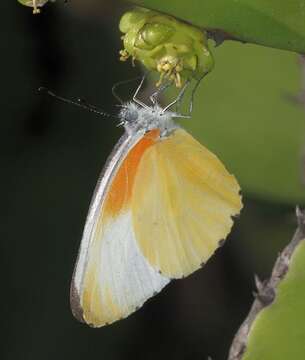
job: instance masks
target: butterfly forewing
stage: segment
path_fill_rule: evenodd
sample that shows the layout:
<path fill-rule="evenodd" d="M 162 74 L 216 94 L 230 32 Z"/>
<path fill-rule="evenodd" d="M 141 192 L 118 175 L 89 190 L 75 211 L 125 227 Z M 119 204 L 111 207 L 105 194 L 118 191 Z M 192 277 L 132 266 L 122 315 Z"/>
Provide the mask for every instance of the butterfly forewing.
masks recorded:
<path fill-rule="evenodd" d="M 72 283 L 71 298 L 72 309 L 78 319 L 96 327 L 111 323 L 127 316 L 143 304 L 146 300 L 165 286 L 169 280 L 157 272 L 142 255 L 136 242 L 132 222 L 132 216 L 130 206 L 134 188 L 134 180 L 138 166 L 144 153 L 160 139 L 158 130 L 154 130 L 131 140 L 125 139 L 117 149 L 115 155 L 115 163 L 110 164 L 103 176 L 94 197 L 87 221 L 82 242 L 80 253 Z"/>

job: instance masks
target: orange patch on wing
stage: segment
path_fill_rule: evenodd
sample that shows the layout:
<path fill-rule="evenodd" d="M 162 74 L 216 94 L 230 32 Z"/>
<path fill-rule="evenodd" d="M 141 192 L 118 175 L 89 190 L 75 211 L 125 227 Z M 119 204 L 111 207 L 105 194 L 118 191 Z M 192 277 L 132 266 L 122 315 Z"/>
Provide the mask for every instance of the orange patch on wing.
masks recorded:
<path fill-rule="evenodd" d="M 113 216 L 117 214 L 121 209 L 129 203 L 131 195 L 137 168 L 144 153 L 149 147 L 155 144 L 160 135 L 160 129 L 153 129 L 145 134 L 133 147 L 129 152 L 121 165 L 110 186 L 107 196 L 105 200 L 104 215 L 109 216 Z"/>

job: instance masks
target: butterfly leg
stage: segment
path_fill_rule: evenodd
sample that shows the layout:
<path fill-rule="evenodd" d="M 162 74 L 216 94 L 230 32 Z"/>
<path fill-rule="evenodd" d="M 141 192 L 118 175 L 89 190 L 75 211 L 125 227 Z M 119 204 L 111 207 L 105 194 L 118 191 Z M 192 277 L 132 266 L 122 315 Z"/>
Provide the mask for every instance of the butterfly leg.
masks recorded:
<path fill-rule="evenodd" d="M 206 74 L 205 74 L 198 80 L 197 81 L 193 89 L 192 88 L 190 104 L 189 109 L 189 113 L 186 115 L 184 115 L 177 113 L 178 117 L 183 118 L 191 118 L 192 113 L 193 109 L 194 100 L 195 94 L 201 81 Z M 179 98 L 179 95 L 176 102 L 177 106 L 177 111 L 178 113 L 178 107 L 179 109 L 182 99 L 182 97 Z"/>
<path fill-rule="evenodd" d="M 191 95 L 191 99 L 189 109 L 189 115 L 191 115 L 192 114 L 194 101 L 195 94 L 197 90 L 199 85 L 200 85 L 201 81 L 206 74 L 204 75 L 198 80 L 197 81 L 192 91 Z"/>
<path fill-rule="evenodd" d="M 150 99 L 153 105 L 155 105 L 157 102 L 158 96 L 164 91 L 171 85 L 171 82 L 168 83 L 164 84 L 162 84 L 150 97 Z"/>
<path fill-rule="evenodd" d="M 182 100 L 186 90 L 190 82 L 190 80 L 187 80 L 184 85 L 182 89 L 179 93 L 176 99 L 166 106 L 163 110 L 163 112 L 165 112 L 169 109 L 174 105 L 178 103 L 178 104 L 181 103 Z"/>
<path fill-rule="evenodd" d="M 116 98 L 123 106 L 124 102 L 118 94 L 117 91 L 117 89 L 119 86 L 127 84 L 137 80 L 141 79 L 141 76 L 139 76 L 126 80 L 120 81 L 116 83 L 112 86 L 112 93 L 115 98 Z"/>
<path fill-rule="evenodd" d="M 144 74 L 140 83 L 133 96 L 133 101 L 142 107 L 146 109 L 150 108 L 140 100 L 137 97 L 138 94 L 147 76 L 147 72 L 146 74 Z"/>

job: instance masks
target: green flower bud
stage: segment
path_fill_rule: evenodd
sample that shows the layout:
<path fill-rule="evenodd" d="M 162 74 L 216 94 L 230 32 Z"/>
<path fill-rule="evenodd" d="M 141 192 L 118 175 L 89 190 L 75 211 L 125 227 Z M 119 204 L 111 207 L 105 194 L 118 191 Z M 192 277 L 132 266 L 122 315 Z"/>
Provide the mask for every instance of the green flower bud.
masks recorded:
<path fill-rule="evenodd" d="M 134 44 L 135 47 L 138 48 L 150 50 L 162 43 L 168 40 L 174 33 L 174 29 L 164 24 L 156 23 L 152 24 L 146 24 L 142 27 Z"/>
<path fill-rule="evenodd" d="M 49 0 L 19 0 L 17 1 L 23 5 L 28 6 L 33 8 L 33 14 L 36 14 L 40 13 L 40 9 L 39 8 L 45 5 L 48 1 Z"/>
<path fill-rule="evenodd" d="M 205 32 L 188 24 L 181 22 L 174 18 L 146 9 L 138 8 L 124 14 L 121 19 L 119 27 L 124 34 L 123 38 L 124 49 L 120 51 L 121 60 L 125 61 L 130 57 L 134 60 L 140 61 L 144 66 L 150 70 L 154 70 L 160 72 L 160 79 L 156 85 L 160 85 L 164 78 L 166 78 L 173 81 L 177 87 L 181 87 L 186 80 L 193 78 L 199 80 L 211 70 L 214 64 L 212 56 L 208 48 L 207 39 Z"/>

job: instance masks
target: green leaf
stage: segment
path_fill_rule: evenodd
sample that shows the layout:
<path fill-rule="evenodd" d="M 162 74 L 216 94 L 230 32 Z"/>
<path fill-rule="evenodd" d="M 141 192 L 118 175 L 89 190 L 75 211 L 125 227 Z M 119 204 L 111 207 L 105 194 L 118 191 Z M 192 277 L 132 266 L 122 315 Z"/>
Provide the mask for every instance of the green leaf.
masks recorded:
<path fill-rule="evenodd" d="M 243 192 L 262 199 L 292 204 L 305 202 L 305 189 L 300 180 L 301 167 L 300 156 L 305 136 L 305 116 L 303 108 L 288 100 L 286 94 L 296 95 L 300 87 L 300 69 L 297 55 L 290 52 L 252 45 L 245 45 L 237 43 L 228 42 L 214 50 L 214 54 L 217 61 L 214 69 L 202 82 L 196 93 L 192 119 L 179 120 L 180 124 L 192 133 L 194 137 L 204 144 L 217 155 L 237 178 L 240 183 Z"/>
<path fill-rule="evenodd" d="M 252 325 L 249 335 L 247 348 L 242 360 L 260 360 L 264 359 L 269 360 L 305 359 L 305 307 L 304 303 L 305 295 L 305 240 L 301 240 L 295 249 L 290 261 L 289 270 L 284 278 L 277 287 L 275 300 L 272 304 L 261 311 Z"/>
<path fill-rule="evenodd" d="M 176 0 L 133 0 L 133 3 L 175 16 L 192 24 L 205 29 L 216 30 L 221 36 L 238 39 L 245 42 L 256 43 L 262 45 L 289 50 L 305 54 L 305 0 L 206 0 L 190 0 L 186 1 Z"/>

